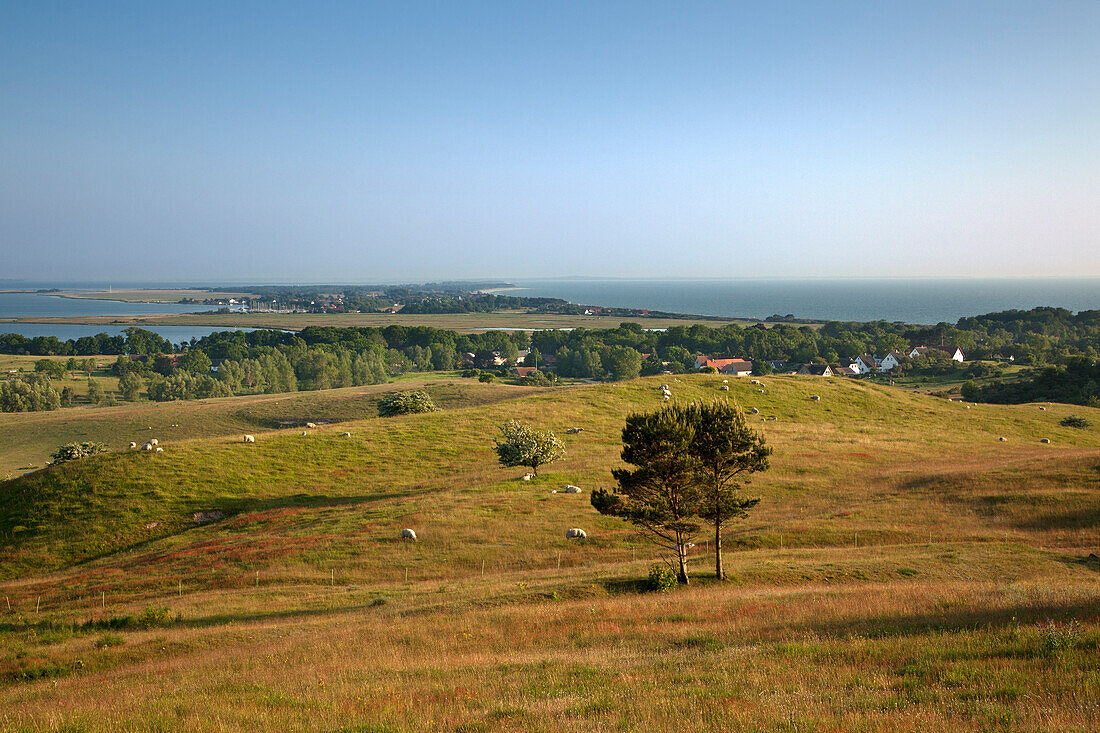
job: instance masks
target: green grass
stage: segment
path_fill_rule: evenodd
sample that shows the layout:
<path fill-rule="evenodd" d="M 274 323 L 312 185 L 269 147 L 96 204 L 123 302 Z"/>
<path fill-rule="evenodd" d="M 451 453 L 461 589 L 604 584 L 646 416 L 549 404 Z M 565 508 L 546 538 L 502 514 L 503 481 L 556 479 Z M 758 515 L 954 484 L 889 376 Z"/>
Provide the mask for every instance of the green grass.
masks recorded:
<path fill-rule="evenodd" d="M 0 454 L 0 477 L 12 477 L 30 469 L 41 468 L 58 445 L 69 442 L 92 440 L 105 443 L 114 450 L 123 450 L 131 440 L 140 444 L 152 437 L 171 443 L 204 437 L 226 437 L 291 427 L 309 422 L 343 422 L 377 415 L 377 401 L 382 394 L 397 389 L 398 385 L 371 385 L 345 389 L 161 403 L 144 402 L 122 403 L 112 407 L 81 406 L 48 412 L 0 414 L 0 443 L 6 447 Z M 531 394 L 536 388 L 517 387 L 496 383 L 485 385 L 472 380 L 420 374 L 400 378 L 400 388 L 425 387 L 438 405 L 446 409 L 489 402 Z"/>
<path fill-rule="evenodd" d="M 1077 406 L 966 406 L 916 393 L 854 380 L 767 377 L 762 395 L 747 379 L 730 379 L 730 396 L 770 420 L 755 422 L 775 449 L 772 468 L 749 487 L 763 502 L 726 536 L 728 583 L 710 581 L 705 533 L 692 559 L 692 587 L 662 594 L 640 592 L 657 552 L 622 523 L 593 512 L 586 491 L 609 484 L 626 413 L 659 406 L 657 385 L 667 380 L 677 401 L 719 396 L 720 376 L 693 375 L 543 391 L 435 377 L 423 380 L 443 412 L 383 419 L 368 408 L 387 387 L 158 406 L 187 428 L 187 437 L 162 437 L 163 455 L 116 452 L 0 484 L 0 576 L 0 656 L 0 728 L 71 728 L 502 730 L 569 728 L 665 730 L 694 729 L 897 729 L 1096 728 L 1099 569 L 1084 558 L 1100 545 L 1100 433 L 1057 424 Z M 568 454 L 532 483 L 496 466 L 490 446 L 495 426 L 510 416 L 553 429 L 566 441 Z M 313 429 L 257 430 L 257 444 L 238 443 L 244 425 L 270 425 L 289 416 L 344 415 L 342 422 Z M 170 608 L 173 621 L 159 629 L 110 623 L 152 608 Z M 223 511 L 223 520 L 198 526 L 194 511 Z M 564 529 L 585 527 L 589 541 L 567 541 Z M 565 482 L 582 486 L 583 495 L 551 494 Z M 418 543 L 399 541 L 401 527 L 417 529 Z"/>

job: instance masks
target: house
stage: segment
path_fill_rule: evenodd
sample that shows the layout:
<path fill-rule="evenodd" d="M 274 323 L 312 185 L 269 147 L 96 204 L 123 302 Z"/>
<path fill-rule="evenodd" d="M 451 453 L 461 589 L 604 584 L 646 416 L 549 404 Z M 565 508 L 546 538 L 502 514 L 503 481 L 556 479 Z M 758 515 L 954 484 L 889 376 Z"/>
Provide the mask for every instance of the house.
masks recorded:
<path fill-rule="evenodd" d="M 856 366 L 855 367 L 860 374 L 867 374 L 876 371 L 880 366 L 880 361 L 870 354 L 863 354 L 856 358 L 855 362 Z"/>
<path fill-rule="evenodd" d="M 920 346 L 912 349 L 908 354 L 908 358 L 915 358 L 932 355 L 938 353 L 949 358 L 954 361 L 961 362 L 965 362 L 965 356 L 963 351 L 959 348 L 939 348 Z"/>
<path fill-rule="evenodd" d="M 703 356 L 698 356 L 695 361 L 695 366 L 696 370 L 708 367 L 713 367 L 723 374 L 728 374 L 738 376 L 748 375 L 752 372 L 752 361 L 736 358 L 719 358 L 719 359 Z"/>
<path fill-rule="evenodd" d="M 520 367 L 516 366 L 513 370 L 518 376 L 522 378 L 526 377 L 533 372 L 537 371 L 536 367 L 531 366 L 527 367 Z"/>
<path fill-rule="evenodd" d="M 530 352 L 529 350 L 519 350 L 517 356 L 516 360 L 516 364 L 524 364 L 527 357 L 529 356 Z"/>
<path fill-rule="evenodd" d="M 799 375 L 822 376 L 826 377 L 835 375 L 833 371 L 829 365 L 811 364 L 803 364 L 796 373 Z"/>
<path fill-rule="evenodd" d="M 857 376 L 861 373 L 857 369 L 851 366 L 839 366 L 832 369 L 833 375 L 838 376 L 847 376 L 852 377 Z"/>
<path fill-rule="evenodd" d="M 724 366 L 719 368 L 720 373 L 732 376 L 747 376 L 752 374 L 753 368 L 753 362 L 749 360 L 739 359 L 732 359 Z"/>
<path fill-rule="evenodd" d="M 885 356 L 882 360 L 879 369 L 881 371 L 888 371 L 900 365 L 903 360 L 907 358 L 905 353 L 898 351 L 892 351 Z"/>

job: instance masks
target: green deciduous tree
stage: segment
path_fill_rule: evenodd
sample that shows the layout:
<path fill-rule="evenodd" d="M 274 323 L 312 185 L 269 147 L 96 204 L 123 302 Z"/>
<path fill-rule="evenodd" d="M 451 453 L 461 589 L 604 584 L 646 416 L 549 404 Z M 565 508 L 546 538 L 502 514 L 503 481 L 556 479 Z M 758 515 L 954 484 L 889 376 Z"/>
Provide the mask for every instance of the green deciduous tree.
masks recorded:
<path fill-rule="evenodd" d="M 144 380 L 134 371 L 127 371 L 119 378 L 119 390 L 125 400 L 132 401 L 137 400 L 139 394 L 144 385 Z"/>
<path fill-rule="evenodd" d="M 102 402 L 105 395 L 100 385 L 96 380 L 89 378 L 87 383 L 88 391 L 88 398 L 91 403 L 98 404 Z"/>
<path fill-rule="evenodd" d="M 525 466 L 530 468 L 537 477 L 539 466 L 548 464 L 562 457 L 565 453 L 563 443 L 550 431 L 541 431 L 512 419 L 499 427 L 502 434 L 502 440 L 494 440 L 494 448 L 503 467 Z"/>

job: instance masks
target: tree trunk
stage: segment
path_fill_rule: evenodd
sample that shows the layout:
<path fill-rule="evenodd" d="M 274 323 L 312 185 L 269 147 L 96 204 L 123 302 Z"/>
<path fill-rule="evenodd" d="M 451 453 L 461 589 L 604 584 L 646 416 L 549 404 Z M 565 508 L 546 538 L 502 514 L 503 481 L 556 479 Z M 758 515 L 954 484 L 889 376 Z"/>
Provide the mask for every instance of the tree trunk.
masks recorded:
<path fill-rule="evenodd" d="M 687 572 L 686 546 L 682 543 L 677 544 L 679 567 L 678 581 L 681 585 L 689 585 L 689 580 Z"/>
<path fill-rule="evenodd" d="M 723 563 L 721 541 L 721 528 L 720 524 L 716 522 L 715 529 L 715 571 L 717 580 L 724 580 L 725 578 Z"/>

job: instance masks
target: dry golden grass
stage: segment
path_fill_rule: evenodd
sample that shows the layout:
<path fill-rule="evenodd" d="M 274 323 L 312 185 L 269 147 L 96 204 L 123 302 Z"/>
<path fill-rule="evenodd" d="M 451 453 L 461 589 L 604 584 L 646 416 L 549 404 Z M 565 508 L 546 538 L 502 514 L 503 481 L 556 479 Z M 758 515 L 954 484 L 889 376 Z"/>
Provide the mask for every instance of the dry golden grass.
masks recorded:
<path fill-rule="evenodd" d="M 273 431 L 249 447 L 223 437 L 172 440 L 162 456 L 117 455 L 27 481 L 52 508 L 30 532 L 0 550 L 0 562 L 26 568 L 0 585 L 13 610 L 0 606 L 0 728 L 16 730 L 614 730 L 1085 730 L 1100 727 L 1100 583 L 1086 555 L 1100 547 L 1100 435 L 1058 426 L 1069 406 L 964 406 L 862 382 L 776 377 L 761 395 L 745 381 L 731 380 L 733 398 L 780 419 L 758 423 L 776 450 L 773 469 L 753 484 L 762 504 L 728 536 L 727 583 L 710 582 L 706 545 L 696 548 L 692 587 L 667 594 L 640 593 L 639 585 L 656 553 L 616 520 L 595 515 L 585 496 L 549 493 L 566 481 L 588 488 L 608 485 L 624 415 L 656 404 L 658 379 L 539 392 L 507 401 L 460 404 L 437 414 L 353 421 L 311 431 Z M 568 455 L 534 483 L 495 466 L 489 446 L 494 426 L 510 416 L 553 428 L 586 427 L 567 439 Z M 104 631 L 74 629 L 73 624 L 139 613 L 148 606 L 170 606 L 177 619 L 169 628 L 117 631 L 121 645 L 95 648 Z M 696 376 L 671 382 L 677 400 L 715 396 L 719 377 Z M 214 508 L 228 512 L 225 521 L 193 527 L 189 512 Z M 586 527 L 589 542 L 565 541 L 568 526 Z M 418 529 L 419 543 L 396 540 L 404 525 Z"/>

